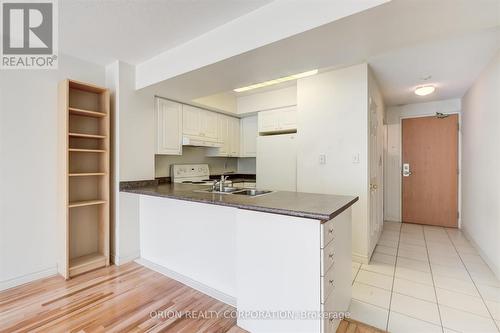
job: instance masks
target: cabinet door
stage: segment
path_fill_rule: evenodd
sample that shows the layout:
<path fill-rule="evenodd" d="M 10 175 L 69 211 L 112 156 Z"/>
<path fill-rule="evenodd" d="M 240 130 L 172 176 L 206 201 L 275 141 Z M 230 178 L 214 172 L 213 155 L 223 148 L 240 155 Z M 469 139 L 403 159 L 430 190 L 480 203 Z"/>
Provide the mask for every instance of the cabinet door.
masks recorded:
<path fill-rule="evenodd" d="M 175 155 L 182 155 L 182 108 L 181 104 L 158 98 L 157 97 L 156 102 L 156 154 Z"/>
<path fill-rule="evenodd" d="M 230 145 L 231 149 L 230 152 L 230 156 L 234 157 L 238 157 L 240 152 L 240 122 L 238 118 L 236 118 L 230 117 L 229 123 L 230 125 Z"/>
<path fill-rule="evenodd" d="M 220 114 L 219 114 L 217 118 L 218 126 L 218 141 L 222 143 L 222 147 L 218 149 L 218 156 L 228 156 L 230 152 L 229 126 L 229 120 L 230 118 L 224 115 Z"/>
<path fill-rule="evenodd" d="M 208 140 L 214 141 L 218 141 L 218 115 L 217 113 L 204 110 L 200 110 L 200 135 Z"/>
<path fill-rule="evenodd" d="M 297 129 L 297 114 L 296 107 L 294 106 L 292 107 L 284 108 L 280 110 L 279 111 L 279 122 L 278 126 L 280 131 L 285 131 Z"/>
<path fill-rule="evenodd" d="M 240 157 L 256 157 L 256 145 L 258 133 L 258 125 L 257 116 L 252 116 L 250 117 L 242 118 L 240 122 L 240 129 L 241 133 L 240 138 L 241 142 L 240 143 Z"/>
<path fill-rule="evenodd" d="M 273 110 L 274 111 L 267 111 L 259 112 L 258 115 L 258 128 L 259 132 L 273 132 L 278 130 L 279 122 L 278 114 L 277 112 Z"/>
<path fill-rule="evenodd" d="M 197 108 L 187 105 L 182 106 L 183 112 L 183 129 L 182 131 L 184 135 L 195 136 L 199 138 L 201 130 L 201 109 Z"/>

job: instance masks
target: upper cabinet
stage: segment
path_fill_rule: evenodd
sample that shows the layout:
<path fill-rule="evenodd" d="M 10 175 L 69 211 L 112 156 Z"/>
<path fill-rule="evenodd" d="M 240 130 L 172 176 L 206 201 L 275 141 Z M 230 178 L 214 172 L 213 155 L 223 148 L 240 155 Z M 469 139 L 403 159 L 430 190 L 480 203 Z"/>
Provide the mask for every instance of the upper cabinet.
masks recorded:
<path fill-rule="evenodd" d="M 294 106 L 268 111 L 263 111 L 258 113 L 258 131 L 261 133 L 278 133 L 295 132 L 297 129 L 297 113 L 296 106 Z"/>
<path fill-rule="evenodd" d="M 218 137 L 217 122 L 217 113 L 212 112 L 188 105 L 183 105 L 183 127 L 182 131 L 184 136 L 192 137 L 209 141 L 217 141 Z"/>
<path fill-rule="evenodd" d="M 156 154 L 178 155 L 182 155 L 182 143 L 183 121 L 182 104 L 159 98 L 156 98 L 156 108 L 155 112 L 156 122 Z"/>
<path fill-rule="evenodd" d="M 249 117 L 241 118 L 240 125 L 240 152 L 239 157 L 256 157 L 256 144 L 258 133 L 258 123 L 257 116 L 253 116 Z"/>
<path fill-rule="evenodd" d="M 229 117 L 230 118 L 229 123 L 229 130 L 230 152 L 229 156 L 234 157 L 238 157 L 240 153 L 240 120 L 239 118 Z"/>
<path fill-rule="evenodd" d="M 234 117 L 228 116 L 221 114 L 216 114 L 217 118 L 217 141 L 221 144 L 221 148 L 209 148 L 207 155 L 209 156 L 232 157 L 238 157 L 240 149 L 239 150 L 240 138 L 240 128 L 239 119 Z"/>

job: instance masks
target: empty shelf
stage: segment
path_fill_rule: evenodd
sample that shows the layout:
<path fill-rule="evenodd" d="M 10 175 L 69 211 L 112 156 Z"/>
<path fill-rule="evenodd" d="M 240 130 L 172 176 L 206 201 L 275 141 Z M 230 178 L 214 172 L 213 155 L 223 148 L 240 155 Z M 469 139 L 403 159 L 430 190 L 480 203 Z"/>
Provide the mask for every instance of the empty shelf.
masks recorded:
<path fill-rule="evenodd" d="M 75 201 L 69 202 L 68 207 L 71 208 L 76 207 L 80 207 L 94 205 L 104 204 L 107 202 L 104 200 L 84 200 L 82 201 Z"/>
<path fill-rule="evenodd" d="M 106 150 L 100 149 L 87 149 L 73 148 L 69 148 L 69 151 L 72 152 L 79 152 L 96 153 L 102 153 L 106 152 Z"/>
<path fill-rule="evenodd" d="M 70 131 L 69 135 L 70 137 L 87 138 L 105 139 L 107 137 L 104 135 L 96 135 L 92 134 L 76 133 L 71 133 Z"/>
<path fill-rule="evenodd" d="M 70 172 L 69 177 L 76 177 L 93 176 L 103 176 L 107 174 L 103 172 L 95 172 L 93 173 L 71 173 Z"/>
<path fill-rule="evenodd" d="M 69 266 L 69 276 L 71 277 L 95 269 L 106 266 L 106 257 L 98 252 L 70 259 Z"/>
<path fill-rule="evenodd" d="M 108 115 L 105 113 L 94 111 L 69 107 L 69 113 L 75 115 L 85 116 L 90 117 L 95 117 L 100 118 L 105 117 Z"/>

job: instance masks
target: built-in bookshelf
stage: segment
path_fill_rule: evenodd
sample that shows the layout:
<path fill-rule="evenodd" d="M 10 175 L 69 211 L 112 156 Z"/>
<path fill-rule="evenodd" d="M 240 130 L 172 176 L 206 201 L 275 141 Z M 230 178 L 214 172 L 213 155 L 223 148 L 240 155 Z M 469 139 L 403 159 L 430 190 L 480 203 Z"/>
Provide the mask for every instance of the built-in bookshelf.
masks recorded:
<path fill-rule="evenodd" d="M 82 273 L 101 267 L 109 266 L 109 199 L 110 191 L 109 187 L 110 153 L 110 100 L 109 91 L 105 88 L 72 80 L 65 80 L 59 83 L 59 150 L 60 154 L 59 183 L 60 205 L 59 216 L 60 242 L 58 268 L 59 273 L 67 279 Z"/>

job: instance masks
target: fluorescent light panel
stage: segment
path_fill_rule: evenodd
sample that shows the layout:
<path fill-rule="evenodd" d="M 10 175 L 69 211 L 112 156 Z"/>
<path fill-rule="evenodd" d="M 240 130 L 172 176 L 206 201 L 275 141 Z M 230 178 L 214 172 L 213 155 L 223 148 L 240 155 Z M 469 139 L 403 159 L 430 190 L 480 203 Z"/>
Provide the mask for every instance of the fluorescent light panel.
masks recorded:
<path fill-rule="evenodd" d="M 233 91 L 238 92 L 242 92 L 268 86 L 284 82 L 298 79 L 317 74 L 318 73 L 318 69 L 313 69 L 315 70 L 312 70 L 300 73 L 267 81 L 239 88 L 234 89 Z"/>

